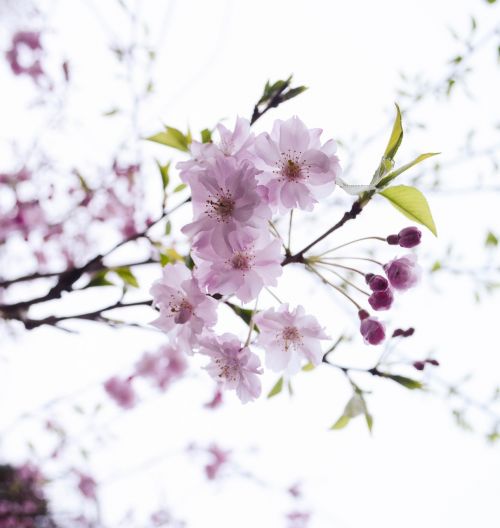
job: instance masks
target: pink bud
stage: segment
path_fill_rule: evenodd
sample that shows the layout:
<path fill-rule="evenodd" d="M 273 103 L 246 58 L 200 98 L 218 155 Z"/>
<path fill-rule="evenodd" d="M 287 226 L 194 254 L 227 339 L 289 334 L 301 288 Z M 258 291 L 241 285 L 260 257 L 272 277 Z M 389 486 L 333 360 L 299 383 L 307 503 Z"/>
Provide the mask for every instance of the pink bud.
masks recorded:
<path fill-rule="evenodd" d="M 372 308 L 377 311 L 388 310 L 391 306 L 393 302 L 393 295 L 391 290 L 392 289 L 388 288 L 383 291 L 374 291 L 368 299 L 368 301 Z"/>
<path fill-rule="evenodd" d="M 422 235 L 421 231 L 416 227 L 411 227 L 405 228 L 399 232 L 398 237 L 398 243 L 401 247 L 406 248 L 412 248 L 420 244 L 421 239 Z"/>
<path fill-rule="evenodd" d="M 360 330 L 366 344 L 377 345 L 383 342 L 385 338 L 385 328 L 382 322 L 375 318 L 371 317 L 367 317 L 361 321 Z"/>

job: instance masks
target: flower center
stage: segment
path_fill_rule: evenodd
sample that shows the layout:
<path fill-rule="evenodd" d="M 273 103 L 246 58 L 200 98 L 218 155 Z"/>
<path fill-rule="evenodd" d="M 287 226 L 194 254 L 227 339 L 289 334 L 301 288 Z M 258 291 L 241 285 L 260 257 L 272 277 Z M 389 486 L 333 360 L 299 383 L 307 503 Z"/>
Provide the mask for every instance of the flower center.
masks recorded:
<path fill-rule="evenodd" d="M 280 159 L 276 165 L 276 170 L 272 172 L 278 175 L 280 181 L 295 182 L 301 181 L 309 177 L 309 166 L 302 161 L 301 160 L 302 152 L 298 152 L 294 150 L 289 150 L 285 153 L 282 153 Z"/>
<path fill-rule="evenodd" d="M 226 192 L 222 191 L 214 196 L 210 196 L 206 203 L 206 212 L 209 217 L 218 219 L 218 221 L 227 222 L 232 215 L 234 210 L 235 202 L 231 195 L 227 190 Z"/>
<path fill-rule="evenodd" d="M 214 360 L 219 371 L 218 376 L 220 379 L 224 379 L 228 381 L 237 381 L 239 378 L 239 368 L 237 360 L 229 358 L 218 358 Z"/>
<path fill-rule="evenodd" d="M 302 341 L 302 335 L 296 327 L 290 326 L 285 326 L 281 332 L 280 338 L 283 342 L 284 349 L 288 352 L 290 347 L 297 349 L 301 345 Z"/>
<path fill-rule="evenodd" d="M 243 271 L 247 271 L 251 268 L 252 262 L 252 255 L 245 251 L 239 251 L 234 253 L 230 260 L 230 264 L 233 269 Z"/>
<path fill-rule="evenodd" d="M 174 317 L 174 321 L 178 324 L 184 324 L 190 319 L 193 314 L 193 307 L 191 303 L 184 297 L 178 297 L 174 298 L 173 295 L 169 304 L 170 312 L 170 316 Z"/>

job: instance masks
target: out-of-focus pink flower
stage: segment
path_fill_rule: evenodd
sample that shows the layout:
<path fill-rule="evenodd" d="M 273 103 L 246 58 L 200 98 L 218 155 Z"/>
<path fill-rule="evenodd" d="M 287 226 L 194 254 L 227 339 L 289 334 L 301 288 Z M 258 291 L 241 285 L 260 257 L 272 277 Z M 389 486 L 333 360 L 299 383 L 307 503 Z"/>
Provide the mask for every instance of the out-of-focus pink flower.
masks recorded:
<path fill-rule="evenodd" d="M 165 332 L 169 332 L 177 327 L 182 326 L 184 331 L 182 335 L 194 347 L 197 338 L 203 330 L 212 327 L 217 319 L 216 308 L 217 302 L 203 293 L 200 289 L 198 282 L 192 275 L 191 271 L 182 263 L 177 262 L 173 265 L 164 266 L 162 278 L 153 283 L 151 290 L 155 305 L 160 308 L 160 316 L 152 324 Z"/>
<path fill-rule="evenodd" d="M 184 354 L 180 349 L 180 347 L 173 344 L 168 344 L 163 346 L 155 353 L 145 353 L 135 367 L 135 375 L 145 377 L 152 380 L 155 385 L 162 390 L 166 390 L 172 382 L 182 377 L 187 368 L 187 362 Z"/>
<path fill-rule="evenodd" d="M 215 392 L 212 399 L 208 402 L 204 404 L 204 407 L 212 410 L 216 409 L 222 405 L 223 401 L 223 394 L 219 387 L 215 390 Z"/>
<path fill-rule="evenodd" d="M 336 179 L 340 175 L 341 171 L 338 159 L 335 155 L 336 149 L 335 141 L 331 140 L 322 145 L 320 141 L 321 129 L 307 129 L 303 122 L 296 116 L 286 121 L 276 120 L 271 134 L 265 133 L 259 135 L 255 140 L 253 160 L 257 169 L 263 171 L 258 177 L 259 182 L 267 187 L 269 203 L 275 209 L 284 212 L 292 208 L 298 208 L 310 211 L 318 200 L 333 191 Z"/>
<path fill-rule="evenodd" d="M 89 475 L 81 472 L 77 472 L 78 478 L 78 488 L 82 495 L 87 498 L 91 500 L 96 500 L 97 495 L 96 494 L 97 484 L 95 480 Z"/>
<path fill-rule="evenodd" d="M 44 75 L 40 60 L 40 53 L 42 49 L 39 32 L 22 31 L 15 34 L 13 38 L 11 47 L 6 53 L 7 59 L 12 70 L 15 75 L 29 75 L 33 80 L 38 81 L 40 77 Z M 21 51 L 23 47 L 29 49 L 33 54 L 30 63 L 22 63 L 20 59 Z"/>
<path fill-rule="evenodd" d="M 391 285 L 395 290 L 404 291 L 416 285 L 420 278 L 421 270 L 416 261 L 416 256 L 412 254 L 409 254 L 405 256 L 395 259 L 384 265 L 384 270 Z"/>
<path fill-rule="evenodd" d="M 116 376 L 114 376 L 106 381 L 104 385 L 104 389 L 115 402 L 116 404 L 125 409 L 131 409 L 136 403 L 136 395 L 132 385 L 132 378 L 122 379 Z"/>
<path fill-rule="evenodd" d="M 221 449 L 220 447 L 214 444 L 208 448 L 208 452 L 212 457 L 212 461 L 205 466 L 205 471 L 206 475 L 209 480 L 214 480 L 219 474 L 224 465 L 228 462 L 230 451 Z"/>
<path fill-rule="evenodd" d="M 255 178 L 257 172 L 250 162 L 238 162 L 235 158 L 219 156 L 197 178 L 193 178 L 190 182 L 194 214 L 194 221 L 182 228 L 182 232 L 195 239 L 193 245 L 195 249 L 200 251 L 209 246 L 218 253 L 227 243 L 227 237 L 232 232 L 243 228 L 254 229 L 256 237 L 267 224 L 271 213 L 269 207 L 264 203 Z"/>
<path fill-rule="evenodd" d="M 206 368 L 211 377 L 225 390 L 235 390 L 243 404 L 260 396 L 261 390 L 261 383 L 258 375 L 262 374 L 259 357 L 250 351 L 249 347 L 243 347 L 240 341 L 236 336 L 226 333 L 219 337 L 209 334 L 200 340 L 200 352 L 210 357 L 211 361 Z"/>
<path fill-rule="evenodd" d="M 227 240 L 227 245 L 221 247 L 219 251 L 214 251 L 211 247 L 207 247 L 193 256 L 197 267 L 195 273 L 202 287 L 206 287 L 209 293 L 232 294 L 236 295 L 241 301 L 246 302 L 256 298 L 264 286 L 276 286 L 277 278 L 282 274 L 280 242 L 263 236 L 255 240 L 249 231 L 242 229 L 229 233 Z"/>
<path fill-rule="evenodd" d="M 266 351 L 266 365 L 274 371 L 291 375 L 299 371 L 304 359 L 315 365 L 320 364 L 323 357 L 320 340 L 329 339 L 315 317 L 305 314 L 304 308 L 300 306 L 291 311 L 288 304 L 283 304 L 276 310 L 272 308 L 258 314 L 253 318 L 260 331 L 257 343 Z"/>
<path fill-rule="evenodd" d="M 311 516 L 310 512 L 298 511 L 292 511 L 286 515 L 287 522 L 288 520 L 287 528 L 306 528 L 308 527 Z"/>

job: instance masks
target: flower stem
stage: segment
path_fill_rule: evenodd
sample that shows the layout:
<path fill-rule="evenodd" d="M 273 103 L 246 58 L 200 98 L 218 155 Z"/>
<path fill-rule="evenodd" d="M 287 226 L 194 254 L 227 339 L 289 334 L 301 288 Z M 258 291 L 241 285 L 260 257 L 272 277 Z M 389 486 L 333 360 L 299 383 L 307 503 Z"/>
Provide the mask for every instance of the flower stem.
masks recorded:
<path fill-rule="evenodd" d="M 375 236 L 368 236 L 370 237 L 365 237 L 359 238 L 343 244 L 335 247 L 322 253 L 317 256 L 321 257 L 337 250 L 350 245 L 361 241 L 370 240 L 377 240 L 385 242 L 386 238 Z"/>
<path fill-rule="evenodd" d="M 354 299 L 339 287 L 332 283 L 327 279 L 313 267 L 309 265 L 306 265 L 308 269 L 317 275 L 327 284 L 328 284 L 340 293 L 346 297 L 349 301 L 355 305 L 358 310 L 361 310 L 362 308 Z"/>

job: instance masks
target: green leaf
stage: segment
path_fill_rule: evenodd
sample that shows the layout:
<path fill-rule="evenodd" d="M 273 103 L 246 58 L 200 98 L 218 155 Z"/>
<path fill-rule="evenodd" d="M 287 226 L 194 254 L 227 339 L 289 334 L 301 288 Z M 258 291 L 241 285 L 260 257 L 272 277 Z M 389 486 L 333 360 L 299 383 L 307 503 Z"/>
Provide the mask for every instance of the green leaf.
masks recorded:
<path fill-rule="evenodd" d="M 164 189 L 168 186 L 169 180 L 169 174 L 170 162 L 164 165 L 162 165 L 157 161 L 156 161 L 158 168 L 159 168 L 162 180 L 163 189 Z"/>
<path fill-rule="evenodd" d="M 491 246 L 495 247 L 498 246 L 499 241 L 497 237 L 493 232 L 489 231 L 486 238 L 485 242 L 485 246 Z"/>
<path fill-rule="evenodd" d="M 176 193 L 177 193 L 183 190 L 187 187 L 187 184 L 183 183 L 180 184 L 174 188 L 173 192 Z"/>
<path fill-rule="evenodd" d="M 342 429 L 346 427 L 350 421 L 349 417 L 345 415 L 342 415 L 330 428 L 330 430 L 338 430 Z"/>
<path fill-rule="evenodd" d="M 283 388 L 283 384 L 284 382 L 283 377 L 280 377 L 273 387 L 269 393 L 268 392 L 267 398 L 271 398 L 275 396 L 281 392 Z"/>
<path fill-rule="evenodd" d="M 253 314 L 253 310 L 249 309 L 242 308 L 237 305 L 227 301 L 225 304 L 231 308 L 235 314 L 239 316 L 247 325 L 250 325 Z M 254 329 L 258 332 L 259 332 L 259 330 L 256 325 L 254 325 Z"/>
<path fill-rule="evenodd" d="M 304 366 L 302 367 L 302 371 L 307 372 L 311 371 L 315 369 L 315 366 L 310 362 L 309 362 Z"/>
<path fill-rule="evenodd" d="M 282 102 L 289 100 L 299 95 L 308 89 L 308 87 L 304 86 L 298 86 L 300 87 L 292 88 L 282 95 L 281 99 Z"/>
<path fill-rule="evenodd" d="M 201 132 L 201 135 L 202 143 L 208 143 L 212 142 L 211 130 L 207 129 L 203 129 Z"/>
<path fill-rule="evenodd" d="M 161 266 L 165 267 L 164 266 L 170 263 L 174 263 L 178 261 L 182 261 L 184 260 L 182 256 L 173 248 L 167 248 L 161 253 L 160 254 L 160 262 Z"/>
<path fill-rule="evenodd" d="M 427 201 L 423 194 L 417 189 L 410 186 L 400 185 L 387 188 L 378 193 L 390 201 L 392 205 L 408 218 L 421 224 L 428 228 L 437 237 L 437 230 Z"/>
<path fill-rule="evenodd" d="M 119 268 L 114 268 L 113 271 L 122 279 L 124 283 L 133 287 L 138 288 L 139 284 L 135 276 L 132 272 L 129 267 L 121 267 Z"/>
<path fill-rule="evenodd" d="M 167 126 L 165 131 L 156 134 L 147 138 L 147 140 L 165 145 L 185 152 L 189 151 L 189 137 L 183 134 L 182 132 L 175 128 Z"/>
<path fill-rule="evenodd" d="M 399 106 L 395 103 L 397 114 L 393 126 L 390 138 L 384 153 L 383 158 L 387 159 L 392 160 L 400 146 L 403 138 L 402 119 L 400 110 Z"/>
<path fill-rule="evenodd" d="M 98 272 L 94 274 L 92 278 L 86 287 L 90 287 L 111 286 L 115 286 L 115 284 L 107 279 L 106 276 L 109 270 L 104 270 Z"/>
<path fill-rule="evenodd" d="M 384 377 L 388 378 L 411 390 L 419 389 L 423 389 L 423 384 L 418 381 L 404 376 L 398 375 L 388 374 L 384 374 Z"/>
<path fill-rule="evenodd" d="M 391 172 L 378 183 L 377 186 L 378 188 L 382 188 L 386 186 L 393 180 L 402 173 L 426 159 L 441 153 L 426 153 L 422 154 L 409 163 L 402 166 L 395 170 Z"/>
<path fill-rule="evenodd" d="M 169 219 L 166 223 L 165 228 L 165 233 L 168 237 L 169 234 L 170 236 L 172 225 L 170 220 Z"/>

